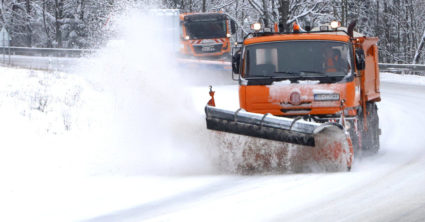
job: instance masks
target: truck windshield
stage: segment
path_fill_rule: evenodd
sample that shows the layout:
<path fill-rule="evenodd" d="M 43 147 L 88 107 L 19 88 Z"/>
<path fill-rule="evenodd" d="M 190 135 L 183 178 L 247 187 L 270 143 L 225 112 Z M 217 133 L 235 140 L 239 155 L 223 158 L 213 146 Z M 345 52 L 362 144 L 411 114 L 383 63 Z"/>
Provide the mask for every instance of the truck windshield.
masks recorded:
<path fill-rule="evenodd" d="M 326 81 L 339 81 L 353 73 L 352 68 L 352 54 L 348 43 L 333 41 L 296 41 L 277 42 L 262 44 L 257 44 L 246 47 L 245 62 L 245 69 L 244 78 L 262 79 L 260 78 L 269 79 L 302 79 Z"/>
<path fill-rule="evenodd" d="M 186 30 L 188 33 L 191 39 L 201 39 L 220 38 L 225 38 L 226 36 L 227 31 L 226 26 L 226 20 L 214 20 L 210 21 L 206 20 L 204 21 L 196 21 L 186 22 Z"/>

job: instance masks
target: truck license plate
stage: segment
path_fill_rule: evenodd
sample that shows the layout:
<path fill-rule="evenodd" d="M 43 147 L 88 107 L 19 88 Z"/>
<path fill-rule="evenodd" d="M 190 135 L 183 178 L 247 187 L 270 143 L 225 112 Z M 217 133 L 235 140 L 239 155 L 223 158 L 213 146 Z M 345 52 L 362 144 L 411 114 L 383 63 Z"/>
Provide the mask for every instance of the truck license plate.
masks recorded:
<path fill-rule="evenodd" d="M 203 46 L 202 49 L 203 52 L 211 52 L 215 50 L 214 47 L 210 46 Z"/>

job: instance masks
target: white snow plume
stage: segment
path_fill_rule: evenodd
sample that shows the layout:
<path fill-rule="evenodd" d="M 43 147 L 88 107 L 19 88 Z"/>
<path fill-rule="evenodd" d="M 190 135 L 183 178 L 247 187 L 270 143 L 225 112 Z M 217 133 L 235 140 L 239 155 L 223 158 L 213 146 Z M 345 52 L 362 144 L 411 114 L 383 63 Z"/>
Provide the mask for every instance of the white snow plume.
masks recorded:
<path fill-rule="evenodd" d="M 116 174 L 189 174 L 206 173 L 211 171 L 207 150 L 207 141 L 204 116 L 195 110 L 186 79 L 181 78 L 182 74 L 176 67 L 174 49 L 171 45 L 166 44 L 169 39 L 165 29 L 157 29 L 165 26 L 153 16 L 149 16 L 137 10 L 129 10 L 119 20 L 118 28 L 119 37 L 114 44 L 107 47 L 95 58 L 88 60 L 86 64 L 82 65 L 77 73 L 88 77 L 111 101 L 101 114 L 104 122 L 96 138 L 90 138 L 90 148 L 97 149 L 96 156 L 95 173 L 109 172 Z M 209 91 L 206 86 L 205 95 Z"/>

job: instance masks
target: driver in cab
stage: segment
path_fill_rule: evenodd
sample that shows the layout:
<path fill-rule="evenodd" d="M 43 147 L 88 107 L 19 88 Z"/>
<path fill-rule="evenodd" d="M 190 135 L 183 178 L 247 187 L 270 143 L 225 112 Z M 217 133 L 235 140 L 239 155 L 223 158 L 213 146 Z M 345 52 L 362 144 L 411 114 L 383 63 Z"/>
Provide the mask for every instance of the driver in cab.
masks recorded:
<path fill-rule="evenodd" d="M 336 72 L 342 72 L 346 73 L 348 70 L 348 63 L 341 58 L 341 54 L 340 50 L 336 49 L 327 48 L 325 51 L 325 61 L 324 68 L 325 72 L 329 73 Z"/>

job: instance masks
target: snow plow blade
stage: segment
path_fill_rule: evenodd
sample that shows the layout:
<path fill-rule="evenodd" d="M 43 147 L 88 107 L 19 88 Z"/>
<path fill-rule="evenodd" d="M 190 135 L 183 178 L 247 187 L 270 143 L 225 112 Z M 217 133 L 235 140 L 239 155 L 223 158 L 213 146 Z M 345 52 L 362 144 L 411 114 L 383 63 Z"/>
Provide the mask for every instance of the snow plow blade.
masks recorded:
<path fill-rule="evenodd" d="M 323 162 L 330 163 L 340 169 L 350 169 L 353 156 L 351 140 L 340 123 L 315 123 L 270 115 L 265 115 L 238 110 L 237 112 L 221 109 L 208 105 L 205 107 L 206 117 L 207 129 L 223 132 L 230 133 L 226 139 L 223 133 L 220 137 L 226 140 L 225 144 L 233 153 L 237 149 L 241 148 L 240 153 L 243 163 L 238 163 L 239 167 L 246 168 L 272 168 L 286 166 L 291 162 L 300 165 Z M 243 141 L 235 137 L 230 134 L 236 134 L 245 136 Z M 294 157 L 287 157 L 291 155 Z"/>
<path fill-rule="evenodd" d="M 342 129 L 342 125 L 334 123 L 324 126 L 320 124 L 308 122 L 302 120 L 296 121 L 293 119 L 281 117 L 277 117 L 270 115 L 264 115 L 242 111 L 242 110 L 234 112 L 210 106 L 205 107 L 207 125 L 207 129 L 215 130 L 249 136 L 279 141 L 308 146 L 315 146 L 314 134 L 318 133 L 326 127 L 336 127 Z"/>

